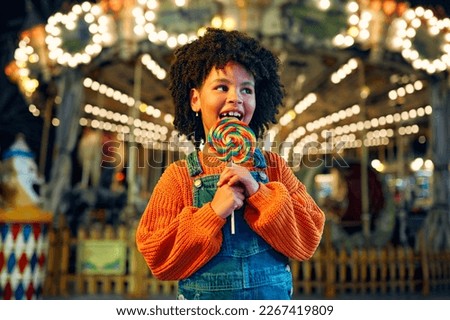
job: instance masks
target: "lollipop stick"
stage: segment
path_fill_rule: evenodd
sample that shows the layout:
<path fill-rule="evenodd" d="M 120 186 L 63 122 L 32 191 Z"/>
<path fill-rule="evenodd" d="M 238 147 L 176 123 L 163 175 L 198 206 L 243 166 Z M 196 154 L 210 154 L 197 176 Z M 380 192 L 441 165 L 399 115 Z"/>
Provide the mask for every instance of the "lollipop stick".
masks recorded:
<path fill-rule="evenodd" d="M 231 228 L 231 234 L 234 235 L 235 233 L 235 220 L 234 209 L 233 212 L 231 214 L 231 222 L 230 220 Z M 232 165 L 232 161 L 230 161 L 228 165 L 229 166 L 231 167 Z"/>
<path fill-rule="evenodd" d="M 231 215 L 231 234 L 234 235 L 235 233 L 235 223 L 234 210 Z"/>

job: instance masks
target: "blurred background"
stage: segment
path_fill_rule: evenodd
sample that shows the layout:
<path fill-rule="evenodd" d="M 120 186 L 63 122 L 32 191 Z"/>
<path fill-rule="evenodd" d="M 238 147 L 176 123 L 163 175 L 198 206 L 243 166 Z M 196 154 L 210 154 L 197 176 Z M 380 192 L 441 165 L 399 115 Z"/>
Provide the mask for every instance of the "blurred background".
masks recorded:
<path fill-rule="evenodd" d="M 257 38 L 278 56 L 282 64 L 281 77 L 287 93 L 277 120 L 260 142 L 261 148 L 280 153 L 326 213 L 327 221 L 323 240 L 315 256 L 308 262 L 292 262 L 296 298 L 448 298 L 450 293 L 450 226 L 449 131 L 450 5 L 449 1 L 353 0 L 224 0 L 210 1 L 182 0 L 104 0 L 98 1 L 18 0 L 0 15 L 0 89 L 0 296 L 5 299 L 173 298 L 177 282 L 160 282 L 153 278 L 134 245 L 134 230 L 155 185 L 167 165 L 193 150 L 191 143 L 177 133 L 172 124 L 174 110 L 168 90 L 167 71 L 176 48 L 202 35 L 206 27 L 241 30 Z"/>

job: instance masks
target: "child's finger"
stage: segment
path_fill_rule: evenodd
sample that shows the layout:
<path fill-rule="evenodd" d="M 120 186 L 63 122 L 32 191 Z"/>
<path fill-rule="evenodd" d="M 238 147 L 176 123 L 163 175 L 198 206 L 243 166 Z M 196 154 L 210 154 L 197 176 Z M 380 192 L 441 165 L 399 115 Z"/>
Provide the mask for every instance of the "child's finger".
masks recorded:
<path fill-rule="evenodd" d="M 224 169 L 224 170 L 221 174 L 219 178 L 219 180 L 217 184 L 219 187 L 227 183 L 229 180 L 233 175 L 232 171 L 231 173 L 228 167 Z"/>

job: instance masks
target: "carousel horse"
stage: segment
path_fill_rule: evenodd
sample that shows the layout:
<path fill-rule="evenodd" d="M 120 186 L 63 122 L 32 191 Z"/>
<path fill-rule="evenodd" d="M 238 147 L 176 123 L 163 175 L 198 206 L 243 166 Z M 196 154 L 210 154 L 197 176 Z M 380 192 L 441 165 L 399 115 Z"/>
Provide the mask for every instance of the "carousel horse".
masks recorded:
<path fill-rule="evenodd" d="M 82 169 L 82 176 L 80 186 L 83 188 L 88 188 L 89 184 L 95 187 L 99 184 L 101 172 L 101 161 L 102 135 L 102 131 L 94 130 L 89 128 L 85 128 L 82 135 L 79 145 L 78 150 L 78 159 L 81 165 Z"/>
<path fill-rule="evenodd" d="M 67 217 L 68 223 L 71 229 L 75 232 L 79 225 L 89 225 L 99 219 L 103 222 L 109 224 L 116 224 L 120 222 L 120 214 L 126 203 L 127 197 L 126 191 L 120 174 L 125 166 L 125 152 L 124 143 L 118 140 L 115 134 L 86 128 L 83 133 L 78 146 L 78 160 L 81 165 L 81 182 L 75 186 L 68 193 L 64 195 L 64 200 L 67 210 L 64 212 Z"/>

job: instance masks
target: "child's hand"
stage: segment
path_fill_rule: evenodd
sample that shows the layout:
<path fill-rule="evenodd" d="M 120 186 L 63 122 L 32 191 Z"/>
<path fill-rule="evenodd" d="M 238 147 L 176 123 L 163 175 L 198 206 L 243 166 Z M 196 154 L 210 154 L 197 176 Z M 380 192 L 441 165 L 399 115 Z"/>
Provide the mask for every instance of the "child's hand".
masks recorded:
<path fill-rule="evenodd" d="M 245 191 L 242 186 L 238 185 L 231 186 L 227 184 L 225 184 L 219 187 L 218 187 L 211 204 L 212 209 L 216 212 L 216 214 L 225 219 L 226 218 L 233 213 L 233 211 L 242 207 L 244 203 L 245 197 L 244 193 Z"/>
<path fill-rule="evenodd" d="M 227 166 L 224 170 L 220 176 L 217 186 L 220 187 L 224 185 L 235 186 L 239 185 L 244 187 L 246 197 L 249 197 L 259 190 L 259 184 L 252 176 L 247 168 L 234 164 L 230 165 L 232 166 Z"/>

